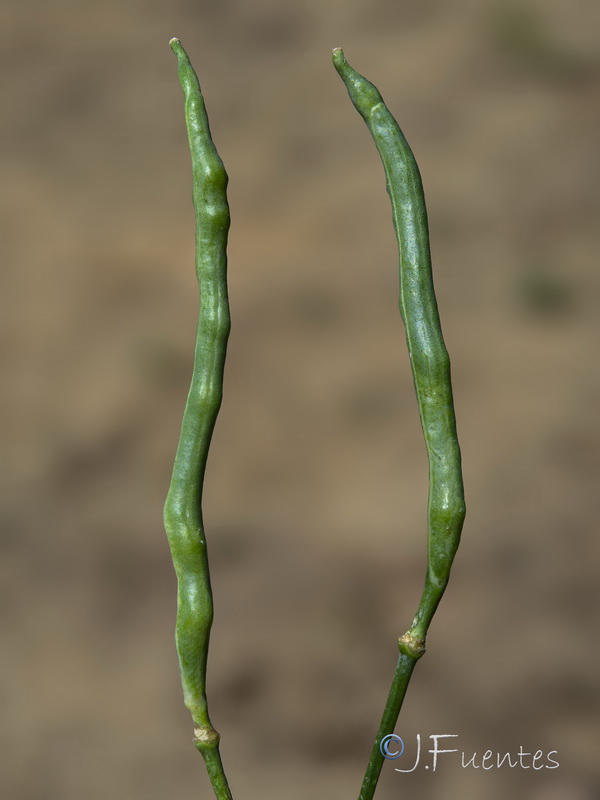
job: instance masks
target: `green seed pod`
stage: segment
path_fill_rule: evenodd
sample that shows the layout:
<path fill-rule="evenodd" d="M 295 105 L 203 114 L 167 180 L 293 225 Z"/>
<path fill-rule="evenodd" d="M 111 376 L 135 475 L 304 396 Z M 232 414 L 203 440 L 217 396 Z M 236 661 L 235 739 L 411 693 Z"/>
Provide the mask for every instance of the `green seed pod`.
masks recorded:
<path fill-rule="evenodd" d="M 206 698 L 206 673 L 209 639 L 213 616 L 213 605 L 202 510 L 202 492 L 209 446 L 222 398 L 223 375 L 230 322 L 226 277 L 227 267 L 226 246 L 230 219 L 226 193 L 228 178 L 212 140 L 200 85 L 186 53 L 178 39 L 172 39 L 170 45 L 177 58 L 180 79 L 185 101 L 185 116 L 192 162 L 193 182 L 193 200 L 196 218 L 196 267 L 200 296 L 200 310 L 192 380 L 186 404 L 172 478 L 164 510 L 164 521 L 178 583 L 176 639 L 185 704 L 191 713 L 194 724 L 194 743 L 203 755 L 217 798 L 227 800 L 231 797 L 223 771 L 218 749 L 219 736 L 210 722 Z"/>
<path fill-rule="evenodd" d="M 407 343 L 429 463 L 430 486 L 428 510 L 428 571 L 427 580 L 428 602 L 412 629 L 414 639 L 424 639 L 427 627 L 448 580 L 451 565 L 459 543 L 465 512 L 460 451 L 457 436 L 450 375 L 450 363 L 442 334 L 432 275 L 426 207 L 420 174 L 414 157 L 404 136 L 376 87 L 349 66 L 340 48 L 333 52 L 334 64 L 348 90 L 351 100 L 367 124 L 383 162 L 392 209 L 393 221 L 399 245 L 400 273 L 400 310 L 405 326 Z"/>
<path fill-rule="evenodd" d="M 363 118 L 375 142 L 384 167 L 399 250 L 400 311 L 405 325 L 407 343 L 429 465 L 428 534 L 428 562 L 424 588 L 416 615 L 410 628 L 399 640 L 399 661 L 361 791 L 360 800 L 370 800 L 373 796 L 383 761 L 381 741 L 393 731 L 414 665 L 424 652 L 428 627 L 444 592 L 459 542 L 465 515 L 465 508 L 460 451 L 457 436 L 451 382 L 449 357 L 443 339 L 432 276 L 427 215 L 421 177 L 410 147 L 376 87 L 348 65 L 341 48 L 333 50 L 333 63 L 346 86 L 353 104 Z"/>

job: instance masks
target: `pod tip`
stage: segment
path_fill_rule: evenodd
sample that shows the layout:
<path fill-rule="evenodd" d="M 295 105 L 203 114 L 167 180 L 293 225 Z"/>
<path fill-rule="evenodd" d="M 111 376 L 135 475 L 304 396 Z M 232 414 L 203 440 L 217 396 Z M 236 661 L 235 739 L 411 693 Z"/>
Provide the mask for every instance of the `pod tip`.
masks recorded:
<path fill-rule="evenodd" d="M 343 51 L 341 47 L 335 47 L 332 51 L 332 56 L 333 62 L 336 66 L 345 64 L 346 60 Z"/>

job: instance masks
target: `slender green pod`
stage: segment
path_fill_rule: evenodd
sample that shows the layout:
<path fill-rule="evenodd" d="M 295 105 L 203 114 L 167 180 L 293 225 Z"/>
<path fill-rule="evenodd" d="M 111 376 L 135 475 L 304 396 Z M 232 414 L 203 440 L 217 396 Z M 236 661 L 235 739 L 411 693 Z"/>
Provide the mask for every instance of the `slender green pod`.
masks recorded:
<path fill-rule="evenodd" d="M 427 630 L 446 587 L 451 567 L 460 539 L 465 513 L 460 451 L 457 436 L 451 382 L 449 357 L 443 339 L 432 275 L 427 215 L 421 177 L 413 154 L 403 134 L 376 87 L 348 65 L 341 48 L 333 50 L 333 62 L 348 91 L 353 104 L 364 120 L 375 142 L 383 164 L 399 251 L 400 310 L 404 323 L 412 371 L 429 463 L 428 534 L 428 562 L 424 588 L 417 612 L 410 628 L 399 640 L 399 662 L 360 796 L 364 800 L 373 796 L 384 757 L 381 748 L 382 739 L 393 731 L 410 677 L 417 659 L 424 653 Z"/>
<path fill-rule="evenodd" d="M 200 297 L 200 309 L 192 380 L 185 408 L 172 478 L 164 509 L 164 522 L 178 582 L 176 640 L 185 704 L 191 713 L 194 725 L 194 744 L 203 755 L 217 800 L 232 800 L 219 755 L 219 736 L 209 719 L 206 696 L 206 674 L 209 638 L 213 617 L 213 604 L 202 510 L 202 492 L 209 446 L 222 398 L 223 375 L 230 324 L 226 274 L 227 270 L 226 244 L 230 221 L 226 192 L 228 177 L 212 140 L 204 102 L 197 76 L 179 39 L 171 39 L 170 45 L 177 58 L 180 83 L 184 92 L 186 122 L 192 163 L 193 181 L 192 194 L 196 220 L 196 268 Z"/>

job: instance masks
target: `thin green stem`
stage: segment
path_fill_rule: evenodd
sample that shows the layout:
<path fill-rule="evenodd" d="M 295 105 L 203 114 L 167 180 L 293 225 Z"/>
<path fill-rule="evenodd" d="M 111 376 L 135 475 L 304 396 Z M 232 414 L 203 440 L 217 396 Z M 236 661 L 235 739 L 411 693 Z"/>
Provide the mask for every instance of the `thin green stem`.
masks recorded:
<path fill-rule="evenodd" d="M 217 800 L 233 800 L 231 792 L 226 778 L 218 746 L 218 740 L 214 746 L 200 743 L 195 739 L 195 744 L 197 748 L 201 753 L 204 759 L 207 772 Z"/>
<path fill-rule="evenodd" d="M 385 758 L 381 751 L 381 743 L 383 739 L 394 731 L 407 688 L 415 665 L 419 657 L 400 653 L 397 665 L 380 724 L 367 767 L 360 793 L 359 800 L 371 800 L 374 795 Z"/>

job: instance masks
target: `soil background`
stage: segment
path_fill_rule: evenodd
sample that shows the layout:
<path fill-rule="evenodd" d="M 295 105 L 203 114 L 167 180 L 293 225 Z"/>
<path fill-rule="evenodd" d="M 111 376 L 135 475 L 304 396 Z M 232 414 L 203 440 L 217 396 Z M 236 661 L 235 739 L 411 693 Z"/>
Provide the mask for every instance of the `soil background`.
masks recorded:
<path fill-rule="evenodd" d="M 600 5 L 592 0 L 501 2 L 421 0 L 175 1 L 8 2 L 2 7 L 2 288 L 1 689 L 0 792 L 12 800 L 159 800 L 212 797 L 183 704 L 173 640 L 176 584 L 161 518 L 191 370 L 197 311 L 189 157 L 171 36 L 180 36 L 199 72 L 218 149 L 230 174 L 230 298 L 233 323 L 222 406 L 207 471 L 205 509 L 216 609 L 209 668 L 209 700 L 233 792 L 240 800 L 356 797 L 394 667 L 397 637 L 410 625 L 424 577 L 427 467 L 397 299 L 397 255 L 383 173 L 374 145 L 330 62 L 330 48 L 342 45 L 351 64 L 377 84 L 416 152 L 427 194 L 438 301 L 451 358 L 468 509 L 462 544 L 446 596 L 430 630 L 427 656 L 417 665 L 397 729 L 407 745 L 403 761 L 385 764 L 377 798 L 591 800 L 600 794 L 598 703 L 598 476 L 600 464 L 598 337 Z M 460 755 L 516 752 L 542 752 L 541 769 L 461 767 Z M 433 734 L 458 734 L 433 772 L 427 752 Z M 411 775 L 393 771 L 413 764 L 418 734 L 422 740 L 422 762 Z"/>

